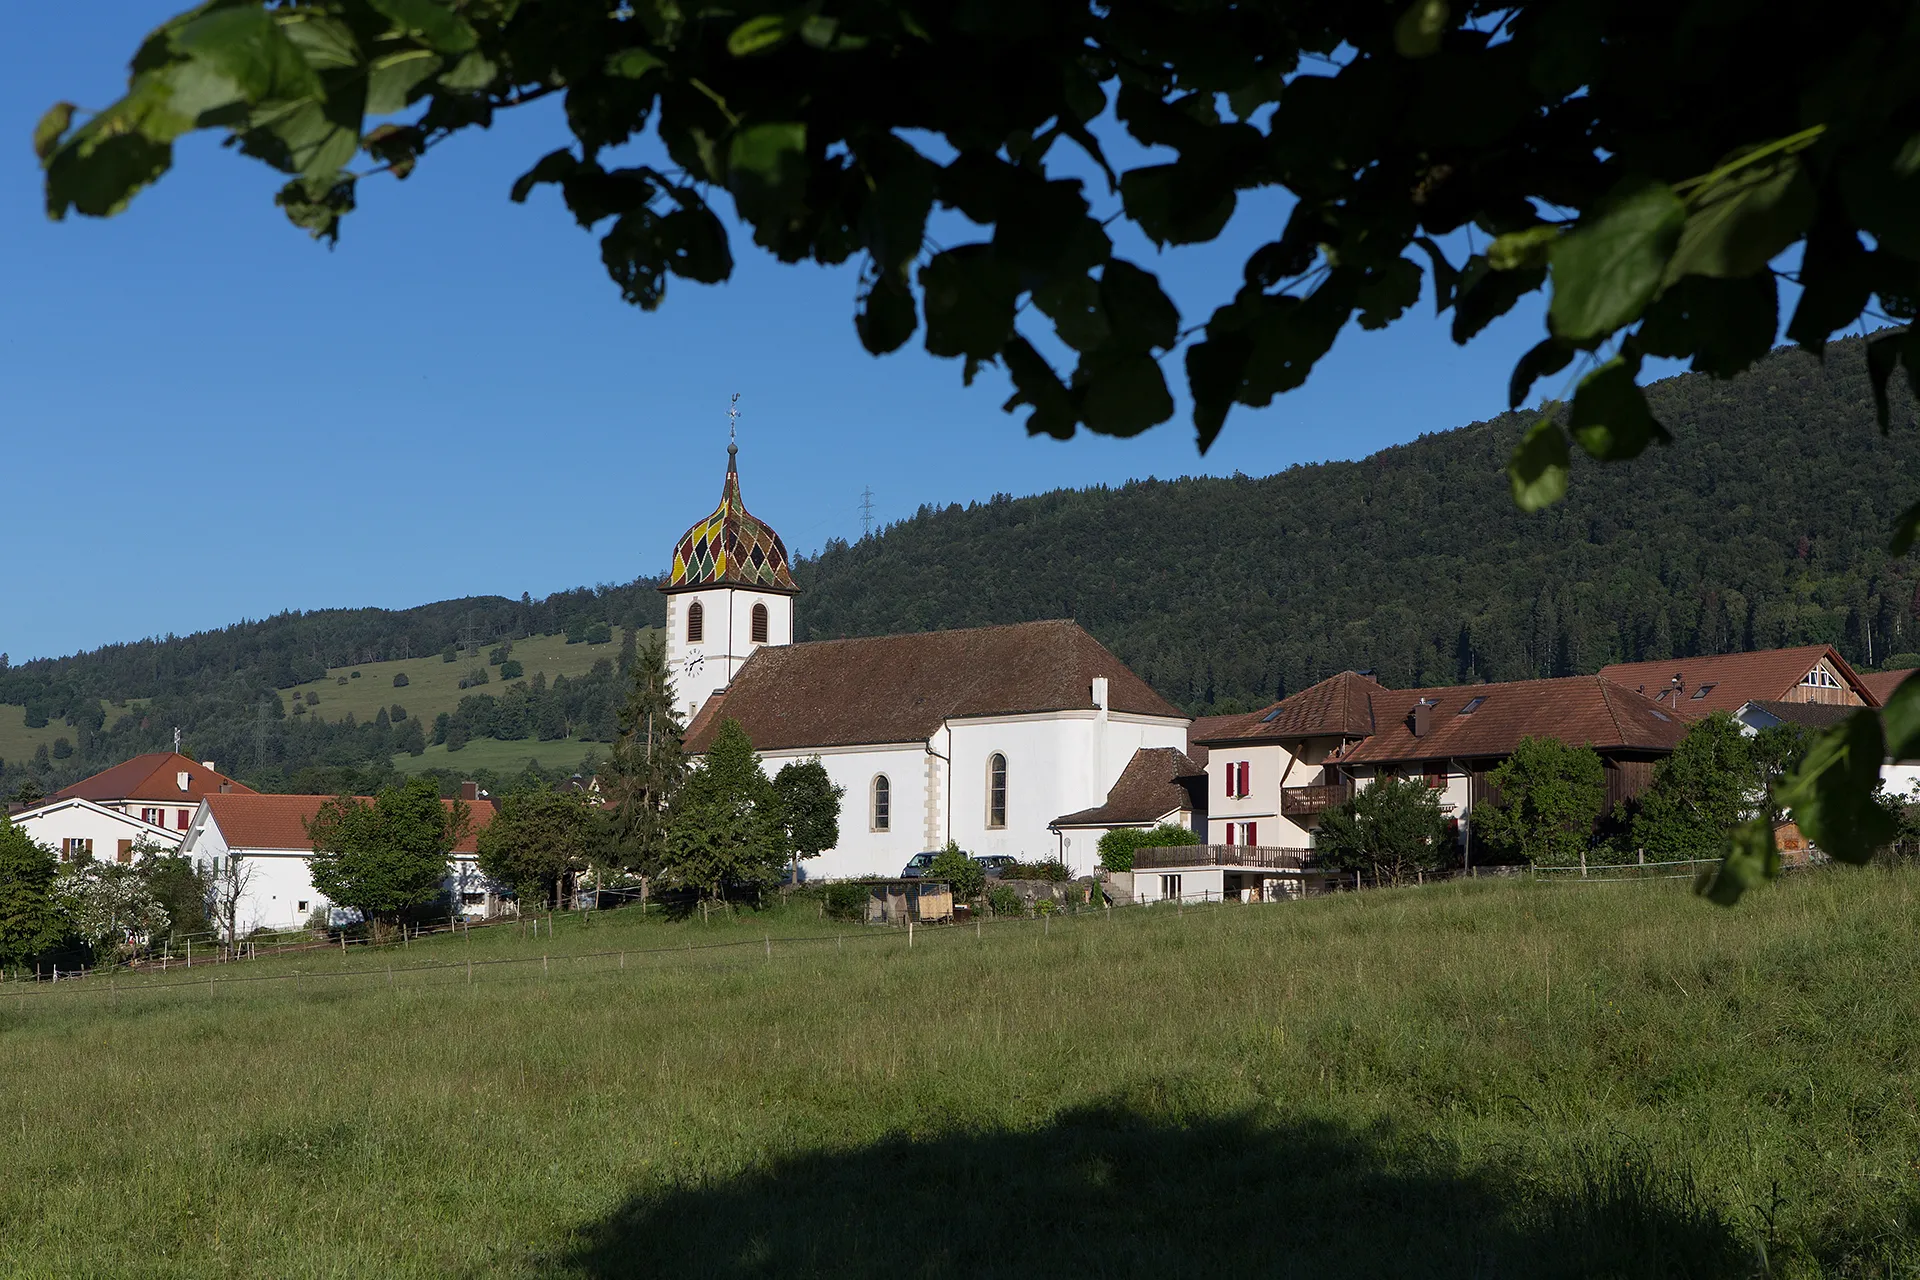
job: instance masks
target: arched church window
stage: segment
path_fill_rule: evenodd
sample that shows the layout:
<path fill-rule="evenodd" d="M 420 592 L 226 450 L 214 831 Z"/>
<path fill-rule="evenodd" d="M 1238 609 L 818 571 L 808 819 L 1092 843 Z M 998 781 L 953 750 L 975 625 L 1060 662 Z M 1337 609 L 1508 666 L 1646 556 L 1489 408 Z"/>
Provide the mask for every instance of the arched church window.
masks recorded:
<path fill-rule="evenodd" d="M 704 639 L 704 610 L 700 601 L 694 601 L 689 606 L 687 618 L 686 641 L 691 644 L 702 643 Z"/>
<path fill-rule="evenodd" d="M 988 788 L 987 827 L 992 828 L 1002 828 L 1006 827 L 1007 801 L 1007 763 L 1004 754 L 994 753 L 988 759 Z"/>
<path fill-rule="evenodd" d="M 871 829 L 876 832 L 890 831 L 890 808 L 891 792 L 890 781 L 885 774 L 875 776 L 872 785 L 871 808 Z"/>
<path fill-rule="evenodd" d="M 768 643 L 769 619 L 768 610 L 764 604 L 755 603 L 751 612 L 751 642 L 758 644 Z"/>

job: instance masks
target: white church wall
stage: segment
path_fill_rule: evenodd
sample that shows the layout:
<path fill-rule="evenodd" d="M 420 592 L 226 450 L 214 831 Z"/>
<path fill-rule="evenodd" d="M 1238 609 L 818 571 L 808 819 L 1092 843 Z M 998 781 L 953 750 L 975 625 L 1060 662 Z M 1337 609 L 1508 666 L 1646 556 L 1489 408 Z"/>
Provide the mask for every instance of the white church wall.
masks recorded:
<path fill-rule="evenodd" d="M 726 686 L 758 644 L 752 641 L 752 612 L 755 605 L 765 606 L 768 617 L 768 645 L 792 644 L 793 602 L 789 595 L 731 586 L 717 586 L 691 591 L 678 591 L 668 595 L 666 655 L 674 686 L 675 703 L 689 719 L 711 695 Z M 688 619 L 694 602 L 702 606 L 702 640 L 688 640 Z"/>
<path fill-rule="evenodd" d="M 809 880 L 898 875 L 913 854 L 942 847 L 945 835 L 929 842 L 928 799 L 931 789 L 937 806 L 944 796 L 944 775 L 939 772 L 940 762 L 930 758 L 924 743 L 762 753 L 763 769 L 770 778 L 788 761 L 810 759 L 817 753 L 832 782 L 845 788 L 840 811 L 840 841 L 837 847 L 801 864 Z M 873 780 L 884 774 L 890 783 L 889 826 L 885 831 L 873 830 L 871 804 Z"/>

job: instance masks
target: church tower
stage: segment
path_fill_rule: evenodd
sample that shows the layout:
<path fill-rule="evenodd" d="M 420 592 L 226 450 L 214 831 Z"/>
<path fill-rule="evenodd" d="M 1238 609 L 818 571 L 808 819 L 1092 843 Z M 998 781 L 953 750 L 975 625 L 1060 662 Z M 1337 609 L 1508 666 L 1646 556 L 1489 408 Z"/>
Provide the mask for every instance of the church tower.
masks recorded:
<path fill-rule="evenodd" d="M 669 582 L 659 589 L 667 595 L 666 652 L 678 709 L 690 721 L 711 696 L 726 687 L 753 650 L 765 644 L 784 645 L 793 643 L 793 599 L 798 593 L 789 569 L 787 551 L 777 533 L 744 509 L 737 471 L 737 443 L 729 443 L 726 477 L 719 506 L 685 533 L 675 546 Z"/>

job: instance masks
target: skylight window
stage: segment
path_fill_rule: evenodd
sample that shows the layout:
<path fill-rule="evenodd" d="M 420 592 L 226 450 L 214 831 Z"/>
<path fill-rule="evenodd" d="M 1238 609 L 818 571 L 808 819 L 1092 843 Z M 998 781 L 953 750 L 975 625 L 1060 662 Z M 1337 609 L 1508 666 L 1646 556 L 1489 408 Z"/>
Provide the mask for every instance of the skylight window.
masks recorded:
<path fill-rule="evenodd" d="M 1691 700 L 1698 700 L 1706 697 L 1711 690 L 1716 687 L 1714 683 L 1708 683 L 1700 686 L 1695 690 L 1691 696 Z"/>
<path fill-rule="evenodd" d="M 1486 695 L 1472 697 L 1460 710 L 1457 714 L 1464 716 L 1474 713 L 1486 700 Z"/>
<path fill-rule="evenodd" d="M 1670 718 L 1664 713 L 1658 710 L 1650 709 L 1650 714 L 1661 721 L 1671 723 Z"/>
<path fill-rule="evenodd" d="M 1280 707 L 1276 707 L 1261 719 L 1263 723 L 1271 722 L 1277 719 L 1282 713 L 1284 708 Z"/>

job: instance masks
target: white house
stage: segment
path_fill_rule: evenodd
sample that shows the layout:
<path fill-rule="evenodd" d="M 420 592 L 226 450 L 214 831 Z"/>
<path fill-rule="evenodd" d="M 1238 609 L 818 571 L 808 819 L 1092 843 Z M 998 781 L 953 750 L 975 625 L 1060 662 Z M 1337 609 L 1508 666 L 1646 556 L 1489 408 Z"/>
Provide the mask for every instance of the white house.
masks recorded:
<path fill-rule="evenodd" d="M 331 796 L 235 794 L 213 794 L 204 798 L 187 831 L 181 850 L 217 877 L 235 873 L 234 858 L 245 881 L 235 922 L 242 937 L 258 928 L 289 929 L 305 926 L 315 911 L 334 906 L 314 886 L 311 873 L 312 846 L 306 827 Z M 464 915 L 489 915 L 498 905 L 496 893 L 476 867 L 477 833 L 490 823 L 496 812 L 491 800 L 479 799 L 466 783 L 463 798 L 470 812 L 469 831 L 451 852 L 446 888 Z"/>
<path fill-rule="evenodd" d="M 1063 841 L 1052 825 L 1056 816 L 1099 805 L 1141 748 L 1185 749 L 1188 720 L 1073 621 L 1053 621 L 897 636 L 793 643 L 795 588 L 778 534 L 746 511 L 740 496 L 736 448 L 731 447 L 721 504 L 677 542 L 668 583 L 668 657 L 678 705 L 689 710 L 688 751 L 702 755 L 725 718 L 739 721 L 772 774 L 788 761 L 818 757 L 844 792 L 838 846 L 805 865 L 810 877 L 896 875 L 913 855 L 955 841 L 968 852 L 1039 860 L 1060 855 Z M 1071 850 L 1074 871 L 1093 868 L 1092 843 Z"/>
<path fill-rule="evenodd" d="M 1166 824 L 1191 829 L 1202 839 L 1206 838 L 1206 768 L 1187 753 L 1171 747 L 1143 747 L 1134 754 L 1100 805 L 1056 817 L 1050 825 L 1060 839 L 1059 858 L 1071 866 L 1097 862 L 1099 839 L 1115 829 L 1149 829 Z"/>
<path fill-rule="evenodd" d="M 253 790 L 218 772 L 211 761 L 195 761 L 176 752 L 156 752 L 139 755 L 58 791 L 51 800 L 82 798 L 178 833 L 185 833 L 202 799 L 209 794 L 254 794 Z"/>
<path fill-rule="evenodd" d="M 182 843 L 183 833 L 80 797 L 53 800 L 10 816 L 10 821 L 37 843 L 54 849 L 60 862 L 110 861 L 130 864 L 143 849 L 174 853 Z"/>

